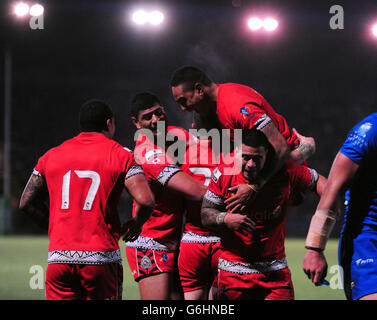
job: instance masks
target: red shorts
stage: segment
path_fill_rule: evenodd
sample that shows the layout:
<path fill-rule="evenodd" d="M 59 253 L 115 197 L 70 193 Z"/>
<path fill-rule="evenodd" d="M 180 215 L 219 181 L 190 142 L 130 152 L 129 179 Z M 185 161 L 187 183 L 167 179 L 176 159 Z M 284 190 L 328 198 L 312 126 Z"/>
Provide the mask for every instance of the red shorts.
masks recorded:
<path fill-rule="evenodd" d="M 266 273 L 252 273 L 242 274 L 219 269 L 218 274 L 218 294 L 220 300 L 294 300 L 294 291 L 290 272 L 288 268 L 283 269 Z"/>
<path fill-rule="evenodd" d="M 217 286 L 215 282 L 217 275 L 218 259 L 220 252 L 220 242 L 199 243 L 187 242 L 181 242 L 180 247 L 180 252 L 178 262 L 179 273 L 182 286 L 184 292 L 188 292 L 205 288 L 211 286 Z"/>
<path fill-rule="evenodd" d="M 147 249 L 133 248 L 126 247 L 126 254 L 129 266 L 134 277 L 135 281 L 139 281 L 143 277 L 164 272 L 174 272 L 175 258 L 175 252 L 169 252 L 154 250 Z"/>
<path fill-rule="evenodd" d="M 102 300 L 106 299 L 115 300 L 122 300 L 123 269 L 121 264 L 117 263 L 98 265 L 76 264 L 48 264 L 46 274 L 46 300 Z"/>

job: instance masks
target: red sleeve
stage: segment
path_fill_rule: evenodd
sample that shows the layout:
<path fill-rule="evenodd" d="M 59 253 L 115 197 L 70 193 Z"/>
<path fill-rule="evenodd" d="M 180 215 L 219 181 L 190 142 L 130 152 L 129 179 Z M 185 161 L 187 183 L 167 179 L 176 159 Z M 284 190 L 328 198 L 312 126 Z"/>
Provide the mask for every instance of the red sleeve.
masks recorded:
<path fill-rule="evenodd" d="M 298 193 L 303 192 L 313 187 L 316 183 L 318 179 L 318 174 L 315 170 L 302 165 L 297 164 L 292 161 L 287 161 L 287 171 L 288 171 L 292 188 L 291 193 L 291 198 Z"/>
<path fill-rule="evenodd" d="M 220 168 L 218 167 L 213 171 L 211 180 L 208 187 L 207 191 L 204 197 L 207 201 L 213 204 L 221 210 L 220 208 L 224 207 L 224 197 L 225 193 L 223 179 L 223 175 Z"/>
<path fill-rule="evenodd" d="M 239 112 L 233 112 L 232 117 L 236 124 L 235 128 L 248 129 L 255 127 L 259 130 L 269 123 L 271 120 L 263 109 L 253 104 L 249 103 L 250 104 L 246 104 L 239 109 Z"/>
<path fill-rule="evenodd" d="M 37 165 L 34 167 L 33 174 L 38 175 L 44 176 L 45 178 L 45 169 L 46 162 L 48 155 L 48 153 L 46 153 L 38 159 Z"/>

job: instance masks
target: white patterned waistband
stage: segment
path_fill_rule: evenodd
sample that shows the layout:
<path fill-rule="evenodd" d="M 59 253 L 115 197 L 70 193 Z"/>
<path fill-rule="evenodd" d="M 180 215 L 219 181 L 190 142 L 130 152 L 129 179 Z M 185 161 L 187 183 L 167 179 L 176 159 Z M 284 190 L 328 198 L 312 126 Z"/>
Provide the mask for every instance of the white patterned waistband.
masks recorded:
<path fill-rule="evenodd" d="M 161 243 L 152 238 L 147 237 L 143 236 L 139 236 L 135 241 L 131 242 L 126 242 L 125 246 L 129 248 L 133 248 L 144 249 L 162 251 L 168 252 L 175 251 L 177 248 L 177 241 L 169 241 Z"/>
<path fill-rule="evenodd" d="M 211 235 L 202 234 L 198 234 L 193 232 L 186 232 L 188 233 L 184 233 L 182 237 L 181 242 L 188 243 L 212 243 L 221 241 L 221 238 L 217 236 Z"/>
<path fill-rule="evenodd" d="M 120 249 L 116 249 L 118 250 L 102 252 L 96 251 L 88 251 L 68 250 L 64 250 L 48 251 L 48 264 L 58 263 L 75 264 L 96 264 L 122 263 L 122 261 Z"/>
<path fill-rule="evenodd" d="M 287 268 L 288 266 L 286 258 L 285 257 L 280 259 L 270 261 L 262 262 L 245 263 L 241 262 L 234 262 L 226 260 L 219 258 L 218 269 L 234 273 L 241 274 L 245 274 L 266 273 L 281 270 Z"/>

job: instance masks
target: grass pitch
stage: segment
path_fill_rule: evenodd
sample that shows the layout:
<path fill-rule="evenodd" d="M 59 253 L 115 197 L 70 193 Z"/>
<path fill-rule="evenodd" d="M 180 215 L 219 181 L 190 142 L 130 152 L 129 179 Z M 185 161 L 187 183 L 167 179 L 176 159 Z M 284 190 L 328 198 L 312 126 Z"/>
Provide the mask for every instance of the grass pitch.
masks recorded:
<path fill-rule="evenodd" d="M 0 300 L 45 300 L 44 281 L 46 268 L 48 241 L 47 237 L 37 237 L 29 236 L 21 237 L 12 236 L 10 237 L 0 237 Z M 286 239 L 286 249 L 288 262 L 292 275 L 297 300 L 345 300 L 344 293 L 340 288 L 337 264 L 337 240 L 329 240 L 326 252 L 326 256 L 329 267 L 327 279 L 332 286 L 327 286 L 315 287 L 307 278 L 302 269 L 302 264 L 305 251 L 303 239 Z M 121 248 L 123 259 L 124 274 L 123 293 L 123 299 L 128 300 L 136 300 L 140 299 L 137 283 L 134 281 L 126 260 L 124 245 L 121 241 Z"/>

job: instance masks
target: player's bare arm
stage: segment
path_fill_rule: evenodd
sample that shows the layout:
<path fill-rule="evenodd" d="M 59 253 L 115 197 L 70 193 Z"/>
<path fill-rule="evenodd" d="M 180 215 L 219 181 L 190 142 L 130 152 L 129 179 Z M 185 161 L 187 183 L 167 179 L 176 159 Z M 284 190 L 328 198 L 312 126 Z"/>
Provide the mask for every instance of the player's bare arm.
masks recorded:
<path fill-rule="evenodd" d="M 154 208 L 154 196 L 150 188 L 147 180 L 144 174 L 137 174 L 125 180 L 125 186 L 131 195 L 134 199 L 136 204 L 135 209 L 135 216 L 131 219 L 126 222 L 122 225 L 122 237 L 124 241 L 132 241 L 136 239 L 139 235 L 142 229 L 143 224 L 147 221 L 153 212 Z"/>
<path fill-rule="evenodd" d="M 201 202 L 206 191 L 207 187 L 202 184 L 186 173 L 187 172 L 180 171 L 173 175 L 169 180 L 167 184 L 167 188 L 171 191 L 176 193 L 191 201 Z"/>
<path fill-rule="evenodd" d="M 204 226 L 214 231 L 219 233 L 225 228 L 242 233 L 246 232 L 252 233 L 255 228 L 255 223 L 247 216 L 242 214 L 225 212 L 220 210 L 218 206 L 209 201 L 204 198 L 203 200 L 201 212 L 201 219 L 203 226 Z"/>
<path fill-rule="evenodd" d="M 45 201 L 48 199 L 48 193 L 47 186 L 45 180 L 43 176 L 32 173 L 20 199 L 19 207 L 31 217 L 35 223 L 37 223 L 41 228 L 47 229 L 49 224 L 49 209 Z"/>
<path fill-rule="evenodd" d="M 305 244 L 307 251 L 304 259 L 303 268 L 304 272 L 313 283 L 318 285 L 322 282 L 326 275 L 327 269 L 327 264 L 324 252 L 327 241 L 336 222 L 340 216 L 341 208 L 341 195 L 352 180 L 359 166 L 340 153 L 338 154 L 331 169 L 328 181 L 324 179 L 318 181 L 317 186 L 317 194 L 322 197 L 312 218 Z"/>

